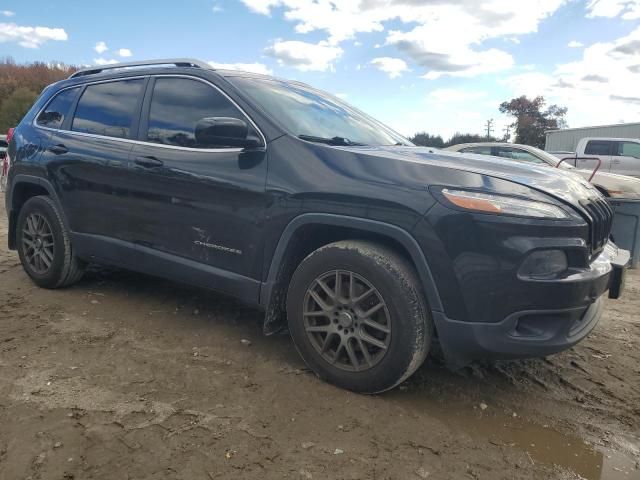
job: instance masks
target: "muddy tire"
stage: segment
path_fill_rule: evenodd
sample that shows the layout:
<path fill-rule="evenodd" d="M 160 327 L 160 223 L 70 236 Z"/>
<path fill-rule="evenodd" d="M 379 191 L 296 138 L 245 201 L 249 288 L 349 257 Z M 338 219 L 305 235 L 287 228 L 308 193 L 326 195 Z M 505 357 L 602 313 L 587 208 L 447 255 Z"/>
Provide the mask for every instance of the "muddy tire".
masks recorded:
<path fill-rule="evenodd" d="M 69 233 L 64 224 L 61 213 L 53 200 L 47 196 L 37 196 L 29 199 L 20 210 L 17 223 L 17 246 L 20 259 L 24 270 L 38 286 L 46 288 L 59 288 L 71 285 L 79 280 L 83 275 L 85 264 L 73 254 L 71 242 Z"/>
<path fill-rule="evenodd" d="M 393 388 L 409 377 L 423 362 L 428 352 L 433 334 L 433 325 L 417 274 L 409 262 L 391 249 L 367 241 L 340 241 L 320 248 L 304 259 L 293 274 L 287 294 L 287 312 L 289 328 L 296 347 L 307 365 L 322 379 L 343 388 L 362 393 L 378 393 Z"/>

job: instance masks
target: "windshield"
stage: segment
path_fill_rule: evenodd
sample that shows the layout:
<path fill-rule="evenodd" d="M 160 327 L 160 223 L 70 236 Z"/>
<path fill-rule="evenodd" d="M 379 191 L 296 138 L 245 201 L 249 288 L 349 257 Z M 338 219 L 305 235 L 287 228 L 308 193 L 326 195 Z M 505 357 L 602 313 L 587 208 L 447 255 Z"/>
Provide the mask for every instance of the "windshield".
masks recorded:
<path fill-rule="evenodd" d="M 274 79 L 260 79 L 245 77 L 235 77 L 230 79 L 245 93 L 274 119 L 281 124 L 284 129 L 296 136 L 306 140 L 343 145 L 355 144 L 374 145 L 413 145 L 411 142 L 374 119 L 334 97 L 328 94 L 300 84 L 296 84 Z"/>

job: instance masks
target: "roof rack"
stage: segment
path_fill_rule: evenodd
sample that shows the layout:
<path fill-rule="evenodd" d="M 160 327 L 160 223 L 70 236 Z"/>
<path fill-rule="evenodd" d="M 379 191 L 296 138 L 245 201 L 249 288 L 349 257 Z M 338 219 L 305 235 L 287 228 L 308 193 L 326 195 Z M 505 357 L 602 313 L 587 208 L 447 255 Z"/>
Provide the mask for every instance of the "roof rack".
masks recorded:
<path fill-rule="evenodd" d="M 207 69 L 213 69 L 208 63 L 194 59 L 184 58 L 175 58 L 173 59 L 163 59 L 143 61 L 121 63 L 92 67 L 79 70 L 72 74 L 69 78 L 74 78 L 101 73 L 107 70 L 121 69 L 126 68 L 160 65 L 173 65 L 176 67 L 187 67 Z"/>

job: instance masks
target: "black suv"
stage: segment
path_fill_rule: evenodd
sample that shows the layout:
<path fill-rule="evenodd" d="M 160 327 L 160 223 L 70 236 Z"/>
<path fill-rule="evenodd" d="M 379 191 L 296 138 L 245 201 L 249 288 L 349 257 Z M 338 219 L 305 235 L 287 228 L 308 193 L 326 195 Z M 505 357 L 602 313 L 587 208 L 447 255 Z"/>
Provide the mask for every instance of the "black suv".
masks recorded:
<path fill-rule="evenodd" d="M 515 358 L 542 356 L 568 348 L 586 336 L 601 317 L 604 293 L 618 297 L 629 255 L 608 241 L 613 213 L 606 200 L 586 182 L 570 173 L 521 165 L 507 160 L 417 147 L 372 118 L 332 96 L 300 83 L 242 72 L 215 70 L 199 61 L 180 59 L 101 67 L 79 71 L 66 80 L 47 87 L 16 129 L 9 147 L 11 163 L 6 201 L 10 248 L 17 249 L 25 271 L 39 286 L 56 289 L 78 281 L 87 262 L 115 265 L 224 292 L 265 310 L 264 330 L 268 334 L 288 328 L 303 359 L 321 377 L 353 391 L 376 393 L 394 387 L 418 369 L 436 338 L 447 360 L 456 367 L 478 358 Z"/>

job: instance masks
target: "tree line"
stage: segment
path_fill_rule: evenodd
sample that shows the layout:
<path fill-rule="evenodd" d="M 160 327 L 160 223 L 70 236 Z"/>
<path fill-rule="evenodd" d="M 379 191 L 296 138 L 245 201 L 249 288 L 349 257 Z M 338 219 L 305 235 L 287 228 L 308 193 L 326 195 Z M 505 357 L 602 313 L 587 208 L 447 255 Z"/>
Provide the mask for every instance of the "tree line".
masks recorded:
<path fill-rule="evenodd" d="M 0 59 L 0 134 L 18 124 L 40 93 L 47 85 L 66 78 L 77 70 L 76 66 L 59 63 L 36 62 L 28 64 L 17 64 L 11 57 Z M 545 131 L 558 128 L 566 128 L 565 117 L 568 109 L 554 104 L 547 107 L 543 96 L 532 98 L 521 96 L 499 104 L 500 113 L 509 115 L 514 121 L 510 126 L 515 133 L 515 142 L 543 148 L 545 141 Z M 423 131 L 415 134 L 410 140 L 417 145 L 441 148 L 462 143 L 471 143 L 491 141 L 507 141 L 508 139 L 499 139 L 471 133 L 457 133 L 445 141 L 441 135 L 433 135 Z"/>
<path fill-rule="evenodd" d="M 0 133 L 4 134 L 10 127 L 16 126 L 41 92 L 47 85 L 66 78 L 78 69 L 77 67 L 60 63 L 52 63 L 36 62 L 28 64 L 17 64 L 11 57 L 0 59 Z"/>
<path fill-rule="evenodd" d="M 545 141 L 545 131 L 568 127 L 565 118 L 568 109 L 554 104 L 547 107 L 544 97 L 538 96 L 531 99 L 525 96 L 521 96 L 499 104 L 499 109 L 501 113 L 509 115 L 514 121 L 508 126 L 515 131 L 515 143 L 529 145 L 544 149 Z M 465 133 L 456 133 L 446 141 L 439 135 L 432 135 L 426 132 L 419 132 L 409 139 L 417 145 L 439 148 L 443 148 L 463 143 L 472 143 L 501 141 L 506 142 L 509 138 L 498 139 L 484 135 Z"/>

